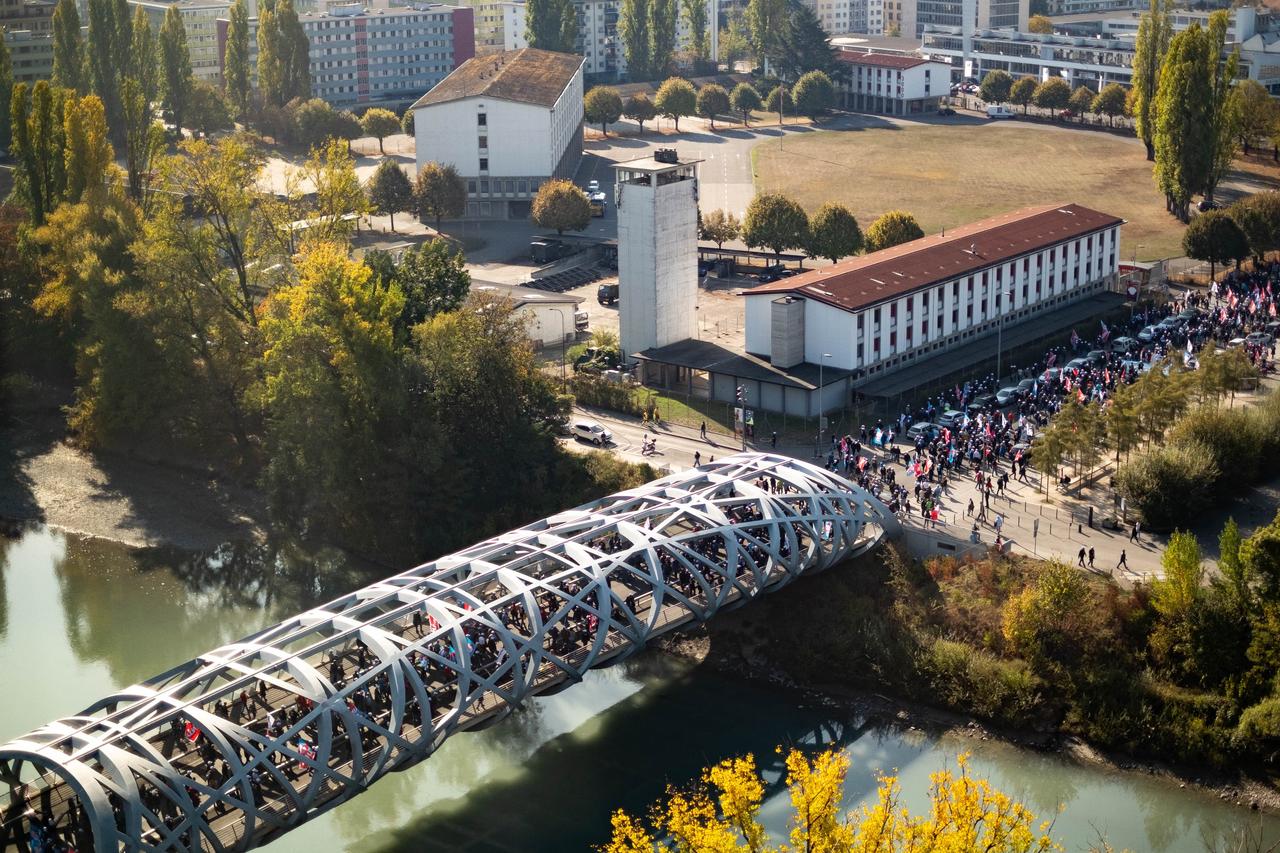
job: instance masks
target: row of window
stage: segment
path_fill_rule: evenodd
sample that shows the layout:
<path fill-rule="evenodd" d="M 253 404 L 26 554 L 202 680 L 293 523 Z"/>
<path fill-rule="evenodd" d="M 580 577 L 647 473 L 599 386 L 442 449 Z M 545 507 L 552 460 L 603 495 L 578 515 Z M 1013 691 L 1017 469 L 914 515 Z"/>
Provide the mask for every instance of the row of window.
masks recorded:
<path fill-rule="evenodd" d="M 541 185 L 542 179 L 536 178 L 520 178 L 496 179 L 481 178 L 467 180 L 467 191 L 469 196 L 526 196 L 535 194 Z"/>

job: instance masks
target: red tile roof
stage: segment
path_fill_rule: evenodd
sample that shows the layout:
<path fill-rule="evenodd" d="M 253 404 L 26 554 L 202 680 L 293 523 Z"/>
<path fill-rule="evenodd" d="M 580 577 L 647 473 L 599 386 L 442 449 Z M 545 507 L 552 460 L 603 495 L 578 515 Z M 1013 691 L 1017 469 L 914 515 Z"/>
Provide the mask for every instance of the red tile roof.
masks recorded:
<path fill-rule="evenodd" d="M 850 64 L 906 70 L 934 61 L 914 56 L 841 50 L 835 54 L 838 61 Z"/>
<path fill-rule="evenodd" d="M 853 311 L 930 286 L 970 274 L 1056 244 L 1124 223 L 1120 218 L 1074 204 L 1027 208 L 985 219 L 939 235 L 933 235 L 748 290 L 744 294 L 796 293 L 846 310 Z"/>

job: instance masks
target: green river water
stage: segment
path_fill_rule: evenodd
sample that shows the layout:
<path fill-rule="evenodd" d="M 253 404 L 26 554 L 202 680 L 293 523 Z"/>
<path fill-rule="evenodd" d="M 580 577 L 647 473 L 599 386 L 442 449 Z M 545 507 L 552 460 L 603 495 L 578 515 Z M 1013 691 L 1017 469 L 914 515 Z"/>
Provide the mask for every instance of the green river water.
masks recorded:
<path fill-rule="evenodd" d="M 1102 833 L 1116 848 L 1159 853 L 1198 853 L 1246 828 L 1280 840 L 1280 818 L 1261 815 L 1139 773 L 1112 772 L 999 743 L 947 738 L 867 724 L 850 714 L 807 707 L 785 693 L 759 689 L 656 654 L 644 654 L 620 666 L 594 674 L 558 696 L 541 699 L 486 732 L 457 735 L 417 768 L 384 778 L 356 799 L 305 825 L 266 849 L 279 853 L 333 851 L 578 851 L 604 841 L 612 808 L 642 809 L 671 783 L 684 784 L 696 777 L 700 768 L 730 755 L 752 752 L 766 765 L 769 782 L 779 779 L 773 751 L 779 743 L 837 744 L 853 758 L 845 802 L 852 806 L 874 793 L 876 771 L 898 771 L 910 806 L 921 808 L 929 774 L 949 763 L 960 750 L 972 752 L 972 768 L 1046 817 L 1059 811 L 1053 832 L 1068 851 L 1086 850 Z M 228 548 L 202 555 L 131 550 L 38 528 L 0 546 L 0 740 L 6 740 L 54 718 L 71 714 L 103 695 L 370 580 L 338 556 Z M 786 831 L 787 797 L 775 788 L 762 813 L 774 832 Z"/>

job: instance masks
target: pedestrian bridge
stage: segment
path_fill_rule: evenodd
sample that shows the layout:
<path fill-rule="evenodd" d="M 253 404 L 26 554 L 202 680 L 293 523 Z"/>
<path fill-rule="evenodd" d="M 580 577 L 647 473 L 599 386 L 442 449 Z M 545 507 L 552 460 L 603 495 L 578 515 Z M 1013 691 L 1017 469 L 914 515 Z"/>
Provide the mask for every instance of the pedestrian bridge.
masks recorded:
<path fill-rule="evenodd" d="M 2 850 L 244 850 L 260 845 L 360 793 L 382 775 L 418 764 L 455 731 L 477 729 L 498 721 L 529 696 L 550 694 L 578 682 L 589 668 L 612 665 L 641 649 L 651 639 L 706 619 L 861 553 L 900 529 L 884 505 L 838 476 L 788 457 L 745 452 L 564 512 L 379 582 L 199 657 L 1 746 L 0 776 L 8 785 L 8 801 L 0 800 Z"/>

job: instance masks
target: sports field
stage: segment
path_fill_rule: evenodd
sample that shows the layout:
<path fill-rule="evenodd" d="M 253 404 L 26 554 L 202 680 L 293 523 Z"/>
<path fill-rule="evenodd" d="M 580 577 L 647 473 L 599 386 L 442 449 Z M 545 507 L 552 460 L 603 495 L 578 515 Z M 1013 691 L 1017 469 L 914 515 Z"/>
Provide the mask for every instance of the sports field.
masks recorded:
<path fill-rule="evenodd" d="M 753 151 L 757 190 L 784 191 L 811 212 L 827 200 L 847 204 L 864 228 L 885 210 L 903 209 L 914 214 L 927 234 L 1021 207 L 1056 202 L 1074 202 L 1123 217 L 1122 257 L 1145 259 L 1181 256 L 1182 224 L 1167 214 L 1139 142 L 1099 132 L 1007 122 L 910 124 L 788 135 L 780 152 L 777 142 L 760 143 Z M 1229 200 L 1236 192 L 1280 188 L 1280 169 L 1264 164 L 1242 164 L 1219 192 L 1219 200 Z"/>

